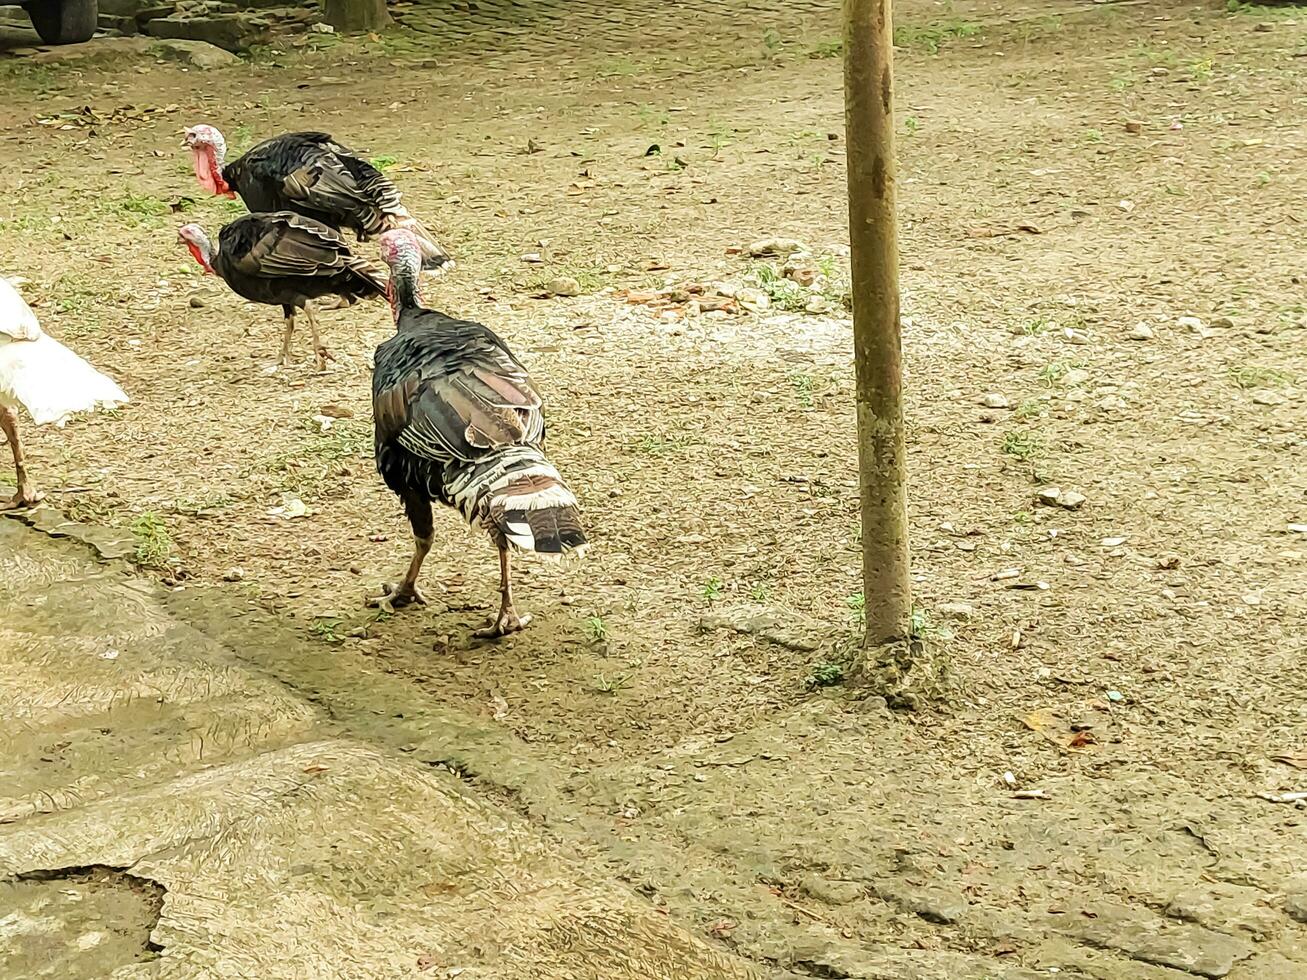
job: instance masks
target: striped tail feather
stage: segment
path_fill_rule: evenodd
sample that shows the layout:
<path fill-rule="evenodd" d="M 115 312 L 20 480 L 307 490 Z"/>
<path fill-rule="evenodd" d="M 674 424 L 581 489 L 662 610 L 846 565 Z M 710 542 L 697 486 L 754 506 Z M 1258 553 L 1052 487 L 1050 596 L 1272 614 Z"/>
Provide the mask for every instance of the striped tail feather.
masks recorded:
<path fill-rule="evenodd" d="M 446 493 L 473 526 L 482 526 L 517 550 L 530 551 L 546 556 L 557 556 L 567 553 L 583 554 L 588 544 L 581 526 L 577 500 L 556 469 L 536 447 L 519 445 L 459 468 L 446 482 Z"/>

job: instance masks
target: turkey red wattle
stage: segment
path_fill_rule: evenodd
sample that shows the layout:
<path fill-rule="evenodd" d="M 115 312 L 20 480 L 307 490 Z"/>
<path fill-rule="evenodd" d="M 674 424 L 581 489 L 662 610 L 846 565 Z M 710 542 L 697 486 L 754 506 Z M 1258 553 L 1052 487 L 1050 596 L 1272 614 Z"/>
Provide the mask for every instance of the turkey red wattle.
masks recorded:
<path fill-rule="evenodd" d="M 193 166 L 195 174 L 201 186 L 212 194 L 225 196 L 234 200 L 236 196 L 223 177 L 215 149 L 211 144 L 196 143 L 192 146 Z"/>

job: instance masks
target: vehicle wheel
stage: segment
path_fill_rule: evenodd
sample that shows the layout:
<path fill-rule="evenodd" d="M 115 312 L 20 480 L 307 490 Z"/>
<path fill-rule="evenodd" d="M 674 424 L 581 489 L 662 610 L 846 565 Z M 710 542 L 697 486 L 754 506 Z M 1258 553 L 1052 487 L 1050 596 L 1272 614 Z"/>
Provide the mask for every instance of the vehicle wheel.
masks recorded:
<path fill-rule="evenodd" d="M 98 25 L 98 0 L 34 0 L 28 8 L 28 14 L 37 33 L 47 44 L 69 44 L 87 41 L 94 35 Z"/>

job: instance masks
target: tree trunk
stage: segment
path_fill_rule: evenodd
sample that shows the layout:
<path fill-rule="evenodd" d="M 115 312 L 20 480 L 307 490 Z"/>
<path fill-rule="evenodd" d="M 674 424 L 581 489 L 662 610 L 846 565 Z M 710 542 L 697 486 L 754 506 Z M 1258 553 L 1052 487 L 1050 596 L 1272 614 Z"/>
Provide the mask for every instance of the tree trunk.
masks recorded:
<path fill-rule="evenodd" d="M 388 13 L 385 0 L 324 0 L 324 21 L 341 32 L 350 33 L 381 30 L 390 25 L 391 19 Z"/>
<path fill-rule="evenodd" d="M 845 0 L 844 15 L 846 125 L 853 309 L 866 630 L 859 663 L 854 666 L 854 678 L 864 683 L 886 682 L 893 688 L 911 670 L 915 646 L 912 639 L 900 333 L 896 209 L 896 165 L 894 152 L 891 0 Z"/>

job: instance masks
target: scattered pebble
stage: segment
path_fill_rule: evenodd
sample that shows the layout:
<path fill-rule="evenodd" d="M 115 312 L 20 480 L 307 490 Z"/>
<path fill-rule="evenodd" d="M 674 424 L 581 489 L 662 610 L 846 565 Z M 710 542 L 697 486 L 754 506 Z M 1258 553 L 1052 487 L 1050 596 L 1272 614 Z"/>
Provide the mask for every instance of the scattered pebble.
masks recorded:
<path fill-rule="evenodd" d="M 521 256 L 521 261 L 527 263 L 538 264 L 544 261 L 542 257 L 539 253 L 531 252 L 533 253 L 527 253 Z"/>
<path fill-rule="evenodd" d="M 245 573 L 243 569 L 239 567 L 235 567 L 226 571 L 223 576 L 223 580 L 229 582 L 237 582 L 243 580 Z"/>
<path fill-rule="evenodd" d="M 1090 375 L 1087 370 L 1080 368 L 1073 368 L 1066 373 L 1063 377 L 1064 384 L 1072 387 L 1083 384 L 1089 380 Z"/>
<path fill-rule="evenodd" d="M 1121 692 L 1114 690 L 1108 690 L 1106 693 L 1108 700 L 1115 703 L 1120 702 L 1124 700 L 1124 696 Z"/>
<path fill-rule="evenodd" d="M 195 308 L 197 309 L 205 307 L 207 304 L 205 300 L 198 296 L 191 296 L 189 300 L 189 304 L 191 308 Z"/>
<path fill-rule="evenodd" d="M 1036 498 L 1037 502 L 1050 506 L 1056 506 L 1069 510 L 1077 510 L 1085 503 L 1087 498 L 1083 494 L 1073 490 L 1064 490 L 1055 486 L 1048 486 L 1037 491 Z"/>
<path fill-rule="evenodd" d="M 1131 120 L 1124 123 L 1124 128 L 1127 133 L 1138 135 L 1143 132 L 1143 126 L 1142 122 L 1135 120 Z"/>
<path fill-rule="evenodd" d="M 1123 537 L 1106 537 L 1101 540 L 1101 546 L 1109 548 L 1114 548 L 1119 547 L 1127 541 L 1127 538 Z"/>
<path fill-rule="evenodd" d="M 1064 328 L 1063 335 L 1068 343 L 1075 345 L 1086 345 L 1090 343 L 1090 337 L 1086 332 L 1072 328 Z"/>
<path fill-rule="evenodd" d="M 1260 405 L 1269 406 L 1276 406 L 1286 403 L 1288 399 L 1284 395 L 1274 391 L 1266 389 L 1260 389 L 1253 392 L 1251 396 L 1253 402 Z"/>
<path fill-rule="evenodd" d="M 809 251 L 808 247 L 797 240 L 784 238 L 766 238 L 754 242 L 748 246 L 747 250 L 750 256 L 755 258 L 774 257 L 785 258 L 797 252 L 805 252 Z"/>
<path fill-rule="evenodd" d="M 1151 340 L 1154 336 L 1154 332 L 1151 327 L 1144 323 L 1138 323 L 1127 333 L 1127 338 L 1131 340 L 1142 341 Z"/>
<path fill-rule="evenodd" d="M 116 660 L 120 655 L 117 649 L 109 648 L 99 655 L 101 659 L 110 660 Z"/>
<path fill-rule="evenodd" d="M 991 392 L 986 394 L 981 398 L 980 403 L 986 407 L 997 409 L 1004 409 L 1010 406 L 1009 400 L 1003 394 Z"/>
<path fill-rule="evenodd" d="M 551 295 L 563 297 L 572 297 L 579 296 L 582 292 L 580 284 L 575 278 L 568 276 L 561 276 L 551 279 L 546 288 Z"/>
<path fill-rule="evenodd" d="M 1192 316 L 1182 316 L 1177 319 L 1177 325 L 1190 330 L 1205 339 L 1211 336 L 1212 332 L 1204 323 L 1200 318 Z"/>
<path fill-rule="evenodd" d="M 948 602 L 938 606 L 937 611 L 942 618 L 964 621 L 972 619 L 975 613 L 974 607 L 970 603 L 960 602 Z"/>
<path fill-rule="evenodd" d="M 1211 327 L 1222 329 L 1232 329 L 1235 325 L 1233 319 L 1227 316 L 1223 316 L 1215 319 L 1211 322 Z"/>
<path fill-rule="evenodd" d="M 1288 530 L 1294 533 L 1307 534 L 1307 524 L 1301 523 L 1288 523 Z"/>

